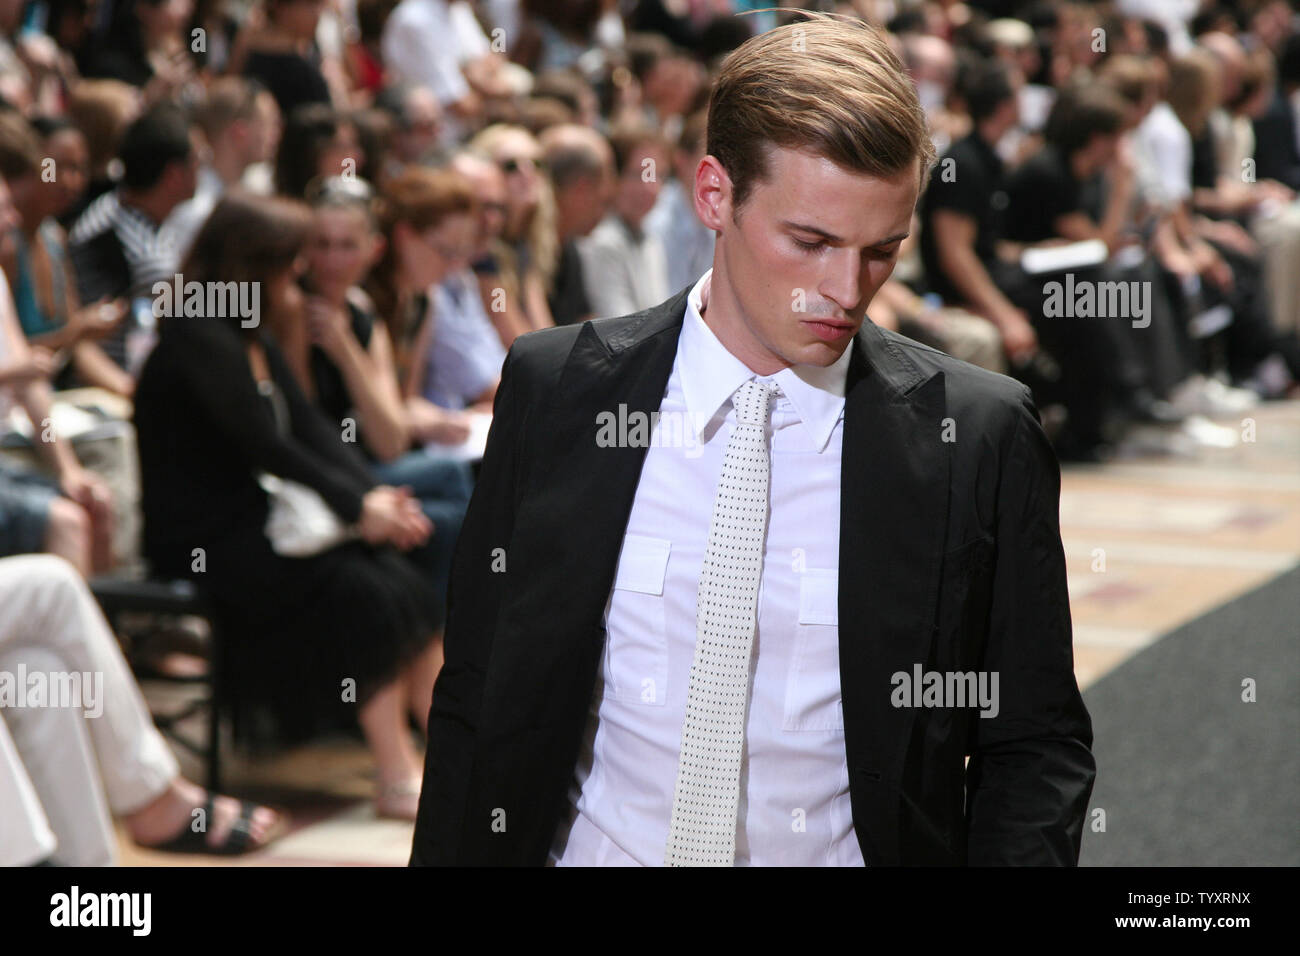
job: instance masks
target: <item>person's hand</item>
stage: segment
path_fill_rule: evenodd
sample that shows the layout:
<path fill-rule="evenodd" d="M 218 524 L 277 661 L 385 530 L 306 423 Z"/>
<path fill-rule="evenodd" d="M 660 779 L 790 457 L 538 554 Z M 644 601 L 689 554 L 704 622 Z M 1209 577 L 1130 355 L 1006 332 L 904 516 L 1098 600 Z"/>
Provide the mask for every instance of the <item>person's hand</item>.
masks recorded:
<path fill-rule="evenodd" d="M 457 445 L 466 441 L 470 433 L 470 417 L 463 412 L 443 408 L 430 402 L 419 402 L 413 412 L 413 430 L 420 441 L 451 445 Z"/>
<path fill-rule="evenodd" d="M 1243 228 L 1236 222 L 1229 220 L 1210 220 L 1203 226 L 1202 231 L 1207 237 L 1213 239 L 1244 256 L 1253 257 L 1259 255 L 1259 246 L 1255 239 Z"/>
<path fill-rule="evenodd" d="M 1037 337 L 1025 311 L 1014 307 L 1006 310 L 994 319 L 1001 333 L 1004 350 L 1012 364 L 1018 364 L 1032 357 L 1038 349 Z"/>
<path fill-rule="evenodd" d="M 1162 250 L 1159 254 L 1160 265 L 1166 270 L 1181 280 L 1187 280 L 1200 273 L 1196 262 L 1191 254 L 1180 247 L 1176 247 Z"/>
<path fill-rule="evenodd" d="M 1295 191 L 1279 181 L 1272 179 L 1262 179 L 1253 184 L 1253 190 L 1255 194 L 1255 207 L 1268 203 L 1275 203 L 1281 205 L 1287 205 L 1297 197 Z"/>
<path fill-rule="evenodd" d="M 51 377 L 55 371 L 54 352 L 41 346 L 33 346 L 28 351 L 27 357 L 7 366 L 5 376 L 11 383 L 24 384 Z"/>
<path fill-rule="evenodd" d="M 118 326 L 127 315 L 128 309 L 126 301 L 122 298 L 112 299 L 105 297 L 94 303 L 81 307 L 69 318 L 69 324 L 78 339 L 100 339 Z"/>
<path fill-rule="evenodd" d="M 80 505 L 92 515 L 106 513 L 112 502 L 112 494 L 106 483 L 97 475 L 79 466 L 67 468 L 60 476 L 60 488 L 67 497 Z"/>
<path fill-rule="evenodd" d="M 195 79 L 194 64 L 187 51 L 183 49 L 170 54 L 150 58 L 155 73 L 143 88 L 144 99 L 149 103 L 154 103 L 171 98 L 183 87 Z"/>
<path fill-rule="evenodd" d="M 60 68 L 60 50 L 57 44 L 48 36 L 42 33 L 28 32 L 19 36 L 14 46 L 19 58 L 33 75 L 34 80 L 52 74 L 58 75 Z"/>
<path fill-rule="evenodd" d="M 412 495 L 409 487 L 396 488 L 382 485 L 369 490 L 363 498 L 362 512 L 358 525 L 363 540 L 371 544 L 391 543 L 402 550 L 408 550 L 425 542 L 433 530 L 433 525 L 423 513 L 418 502 Z"/>
<path fill-rule="evenodd" d="M 1224 258 L 1213 246 L 1206 242 L 1200 242 L 1192 249 L 1192 259 L 1199 274 L 1221 291 L 1231 292 L 1235 283 L 1234 275 L 1231 267 Z"/>
<path fill-rule="evenodd" d="M 441 421 L 434 425 L 429 434 L 429 440 L 440 444 L 451 445 L 458 445 L 464 443 L 468 438 L 471 430 L 469 418 L 462 412 L 446 410 L 442 410 Z"/>
<path fill-rule="evenodd" d="M 351 331 L 346 310 L 330 303 L 321 296 L 310 295 L 305 298 L 304 310 L 309 338 L 312 343 L 318 346 L 332 358 L 336 358 L 345 346 Z"/>

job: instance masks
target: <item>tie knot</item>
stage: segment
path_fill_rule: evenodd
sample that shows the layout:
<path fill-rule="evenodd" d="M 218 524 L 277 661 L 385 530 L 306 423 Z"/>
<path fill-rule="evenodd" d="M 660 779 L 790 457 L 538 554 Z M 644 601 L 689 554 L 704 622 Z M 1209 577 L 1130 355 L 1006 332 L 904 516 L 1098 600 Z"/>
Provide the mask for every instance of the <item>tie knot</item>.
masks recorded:
<path fill-rule="evenodd" d="M 756 379 L 751 379 L 742 384 L 734 394 L 733 401 L 738 423 L 747 424 L 766 425 L 769 418 L 778 387 L 775 383 Z"/>

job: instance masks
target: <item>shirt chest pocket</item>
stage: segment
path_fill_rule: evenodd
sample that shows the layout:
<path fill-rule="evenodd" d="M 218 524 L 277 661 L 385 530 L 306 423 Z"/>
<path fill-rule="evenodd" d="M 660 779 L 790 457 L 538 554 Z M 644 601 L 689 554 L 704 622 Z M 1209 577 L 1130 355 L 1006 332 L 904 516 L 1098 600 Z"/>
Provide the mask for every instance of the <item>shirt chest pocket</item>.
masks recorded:
<path fill-rule="evenodd" d="M 666 701 L 668 661 L 663 591 L 671 545 L 670 540 L 630 534 L 625 536 L 619 560 L 609 609 L 603 663 L 604 697 L 625 703 L 662 706 Z"/>
<path fill-rule="evenodd" d="M 787 677 L 783 729 L 789 731 L 844 732 L 840 684 L 838 633 L 838 570 L 806 568 L 799 577 L 798 616 L 793 652 Z"/>

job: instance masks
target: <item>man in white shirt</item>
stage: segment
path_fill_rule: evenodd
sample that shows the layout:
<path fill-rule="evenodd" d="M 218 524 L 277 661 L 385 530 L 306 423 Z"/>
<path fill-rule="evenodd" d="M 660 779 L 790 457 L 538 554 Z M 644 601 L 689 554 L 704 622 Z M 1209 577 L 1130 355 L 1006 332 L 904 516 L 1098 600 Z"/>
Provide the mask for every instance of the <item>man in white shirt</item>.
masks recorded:
<path fill-rule="evenodd" d="M 381 52 L 385 65 L 395 80 L 424 85 L 433 91 L 447 115 L 441 128 L 442 142 L 451 146 L 466 134 L 466 121 L 478 114 L 482 104 L 474 85 L 491 94 L 505 91 L 503 47 L 498 49 L 484 34 L 469 5 L 462 0 L 402 0 L 388 17 L 381 39 Z"/>
<path fill-rule="evenodd" d="M 645 228 L 645 220 L 659 197 L 663 179 L 671 174 L 670 158 L 666 145 L 651 127 L 637 127 L 613 130 L 608 138 L 614 154 L 618 178 L 611 210 L 589 236 L 576 240 L 588 299 L 595 316 L 617 316 L 648 308 L 661 301 L 672 291 L 668 284 L 666 252 L 658 236 Z"/>
<path fill-rule="evenodd" d="M 280 113 L 273 96 L 256 82 L 243 77 L 227 76 L 214 81 L 196 115 L 196 122 L 207 148 L 207 161 L 199 168 L 194 195 L 174 208 L 162 226 L 171 234 L 170 246 L 175 266 L 179 268 L 199 231 L 226 190 L 239 185 L 249 167 L 272 159 L 280 136 Z"/>
<path fill-rule="evenodd" d="M 674 176 L 664 184 L 654 207 L 644 221 L 646 230 L 657 237 L 663 247 L 667 261 L 668 289 L 674 292 L 690 284 L 711 267 L 715 242 L 713 232 L 702 224 L 694 212 L 693 195 L 694 171 L 705 154 L 706 117 L 702 111 L 686 119 L 673 158 Z"/>
<path fill-rule="evenodd" d="M 443 668 L 433 695 L 425 776 L 411 857 L 414 865 L 1075 865 L 1094 774 L 1091 724 L 1074 679 L 1064 557 L 1058 528 L 1059 470 L 1026 387 L 873 325 L 865 309 L 891 272 L 935 156 L 914 87 L 882 36 L 867 24 L 815 15 L 748 40 L 725 60 L 709 103 L 708 153 L 694 174 L 694 210 L 717 237 L 712 271 L 668 301 L 634 314 L 521 335 L 506 357 L 484 460 L 454 560 Z"/>

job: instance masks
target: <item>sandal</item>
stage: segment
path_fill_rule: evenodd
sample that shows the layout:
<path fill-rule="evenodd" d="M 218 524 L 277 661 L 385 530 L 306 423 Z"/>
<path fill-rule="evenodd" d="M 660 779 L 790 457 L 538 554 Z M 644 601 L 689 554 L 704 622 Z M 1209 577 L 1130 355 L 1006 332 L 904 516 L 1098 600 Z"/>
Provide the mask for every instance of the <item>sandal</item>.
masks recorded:
<path fill-rule="evenodd" d="M 227 832 L 223 842 L 214 845 L 207 840 L 207 830 L 196 831 L 190 826 L 184 826 L 179 834 L 170 840 L 160 844 L 137 844 L 143 849 L 156 852 L 232 856 L 264 848 L 280 836 L 283 829 L 283 817 L 273 828 L 264 843 L 253 842 L 251 818 L 260 805 L 252 801 L 240 800 L 238 816 Z M 207 791 L 203 808 L 205 821 L 215 821 L 215 796 Z"/>
<path fill-rule="evenodd" d="M 375 799 L 376 816 L 380 818 L 396 819 L 414 822 L 417 816 L 422 782 L 421 776 L 414 776 L 402 781 L 380 785 Z"/>

